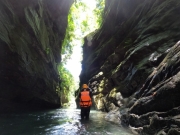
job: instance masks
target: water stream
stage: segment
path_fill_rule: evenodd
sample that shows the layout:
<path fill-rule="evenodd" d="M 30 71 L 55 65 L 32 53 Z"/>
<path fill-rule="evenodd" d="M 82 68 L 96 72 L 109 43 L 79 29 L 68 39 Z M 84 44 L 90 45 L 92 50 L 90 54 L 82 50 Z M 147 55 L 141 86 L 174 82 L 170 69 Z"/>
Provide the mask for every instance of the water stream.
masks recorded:
<path fill-rule="evenodd" d="M 90 119 L 88 120 L 81 120 L 80 117 L 80 110 L 78 109 L 53 109 L 55 110 L 40 111 L 36 112 L 20 113 L 16 113 L 0 114 L 0 135 L 133 135 L 129 131 L 119 126 L 104 120 L 105 114 L 106 113 L 102 112 L 91 110 L 90 115 Z"/>

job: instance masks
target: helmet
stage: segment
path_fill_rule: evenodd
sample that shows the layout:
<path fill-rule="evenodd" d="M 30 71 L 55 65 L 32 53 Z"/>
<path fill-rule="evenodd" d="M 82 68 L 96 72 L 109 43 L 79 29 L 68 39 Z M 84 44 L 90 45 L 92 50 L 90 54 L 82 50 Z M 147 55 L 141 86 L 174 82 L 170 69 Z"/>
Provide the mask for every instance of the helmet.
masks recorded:
<path fill-rule="evenodd" d="M 88 85 L 87 84 L 83 84 L 82 87 L 82 89 L 87 89 L 88 87 Z"/>

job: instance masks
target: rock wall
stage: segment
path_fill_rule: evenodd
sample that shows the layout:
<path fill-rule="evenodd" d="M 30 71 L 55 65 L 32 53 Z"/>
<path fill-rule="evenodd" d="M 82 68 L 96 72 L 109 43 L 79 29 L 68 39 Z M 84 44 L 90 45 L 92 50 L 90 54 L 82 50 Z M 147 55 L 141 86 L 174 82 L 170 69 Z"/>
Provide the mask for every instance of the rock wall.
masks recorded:
<path fill-rule="evenodd" d="M 20 0 L 16 1 L 12 0 L 0 0 L 0 64 L 0 102 L 2 111 L 6 110 L 9 108 L 15 108 L 14 104 L 23 104 L 27 107 L 39 107 L 37 108 L 60 107 L 60 101 L 59 97 L 56 92 L 56 88 L 60 83 L 59 79 L 59 75 L 57 70 L 57 66 L 61 61 L 61 54 L 62 42 L 64 38 L 67 24 L 67 18 L 68 12 L 73 0 Z"/>
<path fill-rule="evenodd" d="M 178 130 L 180 126 L 178 119 L 179 118 L 180 96 L 180 81 L 179 76 L 180 72 L 180 14 L 180 1 L 174 0 L 106 0 L 106 4 L 103 23 L 100 29 L 89 35 L 85 38 L 85 43 L 83 47 L 83 52 L 82 71 L 80 77 L 80 85 L 87 82 L 93 91 L 94 104 L 96 109 L 110 112 L 106 119 L 114 121 L 111 114 L 115 114 L 120 120 L 115 121 L 125 126 L 130 126 L 134 133 L 155 135 L 160 134 L 168 134 L 170 135 L 174 133 L 180 134 Z M 116 113 L 118 109 L 118 114 Z"/>

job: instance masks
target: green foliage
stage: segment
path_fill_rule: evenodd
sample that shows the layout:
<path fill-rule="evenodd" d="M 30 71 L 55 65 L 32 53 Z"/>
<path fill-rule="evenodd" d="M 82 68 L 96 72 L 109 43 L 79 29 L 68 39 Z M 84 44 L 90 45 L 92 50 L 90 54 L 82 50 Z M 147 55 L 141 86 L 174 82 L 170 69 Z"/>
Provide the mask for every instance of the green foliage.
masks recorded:
<path fill-rule="evenodd" d="M 75 37 L 74 33 L 75 27 L 72 14 L 70 13 L 73 12 L 73 10 L 75 9 L 71 8 L 69 16 L 68 14 L 68 26 L 66 30 L 66 35 L 64 41 L 63 40 L 62 50 L 61 54 L 64 55 L 65 55 L 65 57 L 64 61 L 65 61 L 70 58 L 70 54 L 72 54 L 73 45 L 72 42 L 74 35 Z"/>
<path fill-rule="evenodd" d="M 75 83 L 73 77 L 69 71 L 65 68 L 63 64 L 60 64 L 58 67 L 58 69 L 60 77 L 60 88 L 57 88 L 57 92 L 61 95 L 67 98 L 68 100 L 71 95 L 72 95 L 75 88 L 74 89 L 75 85 L 74 87 Z"/>
<path fill-rule="evenodd" d="M 104 12 L 105 0 L 97 0 L 97 4 L 96 7 L 93 12 L 94 12 L 94 16 L 95 15 L 97 19 L 96 18 L 96 22 L 98 25 L 99 27 L 102 23 L 102 20 Z"/>
<path fill-rule="evenodd" d="M 70 9 L 68 17 L 68 26 L 67 26 L 65 38 L 63 42 L 62 50 L 61 55 L 62 53 L 62 64 L 58 66 L 61 81 L 60 86 L 60 88 L 57 88 L 57 92 L 58 90 L 60 94 L 68 97 L 72 94 L 75 89 L 75 80 L 74 82 L 73 77 L 70 73 L 65 67 L 64 64 L 71 58 L 72 50 L 73 52 L 73 47 L 77 45 L 82 47 L 83 43 L 82 41 L 85 36 L 93 31 L 98 28 L 102 22 L 102 15 L 104 8 L 104 1 L 106 0 L 97 0 L 96 7 L 96 9 L 91 9 L 87 4 L 80 0 L 76 0 L 76 1 L 72 6 Z"/>
<path fill-rule="evenodd" d="M 66 35 L 64 40 L 61 54 L 63 55 L 63 62 L 66 62 L 70 57 L 72 53 L 73 47 L 78 44 L 76 44 L 76 40 L 82 40 L 86 35 L 90 33 L 96 29 L 100 26 L 102 22 L 102 18 L 105 2 L 105 0 L 97 0 L 96 7 L 97 8 L 93 10 L 93 15 L 91 10 L 90 12 L 90 7 L 87 7 L 90 5 L 86 5 L 83 1 L 77 0 L 72 6 L 70 9 L 68 17 L 68 26 L 66 30 Z M 83 42 L 81 45 L 82 46 Z"/>

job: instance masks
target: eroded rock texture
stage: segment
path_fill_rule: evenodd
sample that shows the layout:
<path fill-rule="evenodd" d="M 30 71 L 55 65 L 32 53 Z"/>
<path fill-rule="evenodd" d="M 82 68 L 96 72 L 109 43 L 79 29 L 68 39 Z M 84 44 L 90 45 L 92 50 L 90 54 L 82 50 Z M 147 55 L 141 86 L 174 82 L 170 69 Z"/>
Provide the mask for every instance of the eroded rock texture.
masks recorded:
<path fill-rule="evenodd" d="M 0 64 L 0 98 L 1 110 L 3 111 L 6 109 L 11 107 L 16 108 L 17 103 L 22 103 L 29 108 L 32 104 L 33 107 L 60 107 L 60 101 L 58 96 L 56 92 L 56 87 L 60 84 L 57 68 L 57 64 L 61 62 L 61 58 L 60 56 L 62 41 L 64 39 L 67 23 L 67 17 L 70 6 L 74 0 L 20 0 L 16 1 L 12 0 L 0 0 Z"/>
<path fill-rule="evenodd" d="M 83 47 L 83 52 L 82 71 L 80 77 L 80 84 L 88 82 L 93 91 L 95 106 L 98 110 L 102 110 L 110 112 L 119 108 L 119 116 L 121 124 L 123 125 L 132 127 L 133 131 L 138 134 L 162 135 L 166 134 L 170 135 L 175 134 L 180 134 L 179 116 L 180 98 L 180 34 L 180 1 L 174 0 L 106 0 L 106 5 L 103 24 L 100 29 L 89 35 L 85 39 L 85 43 Z"/>

